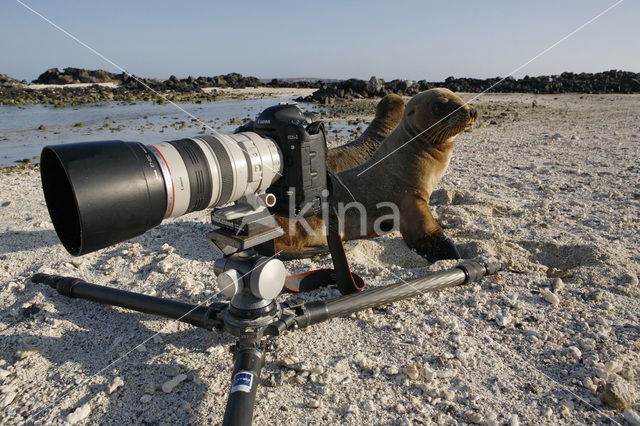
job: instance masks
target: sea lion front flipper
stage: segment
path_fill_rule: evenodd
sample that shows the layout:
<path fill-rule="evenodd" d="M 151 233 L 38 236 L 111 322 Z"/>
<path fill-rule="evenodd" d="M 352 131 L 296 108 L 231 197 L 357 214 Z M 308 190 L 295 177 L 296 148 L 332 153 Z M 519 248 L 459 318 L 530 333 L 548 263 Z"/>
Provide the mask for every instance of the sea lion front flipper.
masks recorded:
<path fill-rule="evenodd" d="M 405 241 L 410 248 L 416 249 L 416 251 L 430 261 L 435 261 L 445 259 L 460 259 L 461 257 L 457 249 L 451 240 L 446 237 L 442 229 L 435 220 L 429 208 L 428 202 L 417 196 L 406 196 L 402 201 L 400 207 L 401 216 L 400 219 L 400 231 Z"/>

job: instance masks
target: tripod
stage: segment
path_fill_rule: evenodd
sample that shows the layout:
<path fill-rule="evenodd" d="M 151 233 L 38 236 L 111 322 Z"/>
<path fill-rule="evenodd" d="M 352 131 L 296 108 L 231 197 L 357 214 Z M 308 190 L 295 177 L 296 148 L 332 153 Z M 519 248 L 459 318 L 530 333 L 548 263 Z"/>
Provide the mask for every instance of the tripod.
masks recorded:
<path fill-rule="evenodd" d="M 322 301 L 302 302 L 293 297 L 281 303 L 276 301 L 285 284 L 286 272 L 281 261 L 259 255 L 250 248 L 283 234 L 281 228 L 255 227 L 245 236 L 232 231 L 232 223 L 227 221 L 223 227 L 206 235 L 225 256 L 215 262 L 214 267 L 222 293 L 232 299 L 228 302 L 217 302 L 207 306 L 199 306 L 93 284 L 75 278 L 44 274 L 34 274 L 32 282 L 48 284 L 64 296 L 89 300 L 173 319 L 213 331 L 226 332 L 238 338 L 235 348 L 232 382 L 222 425 L 251 425 L 256 392 L 264 362 L 265 336 L 278 336 L 289 330 L 301 329 L 330 319 L 434 291 L 469 283 L 495 273 L 502 267 L 498 264 L 464 261 L 455 268 L 406 282 L 387 285 Z M 220 212 L 213 211 L 212 218 L 214 224 L 223 225 L 221 221 L 216 222 L 216 213 L 220 217 Z M 252 220 L 254 225 L 265 220 Z"/>

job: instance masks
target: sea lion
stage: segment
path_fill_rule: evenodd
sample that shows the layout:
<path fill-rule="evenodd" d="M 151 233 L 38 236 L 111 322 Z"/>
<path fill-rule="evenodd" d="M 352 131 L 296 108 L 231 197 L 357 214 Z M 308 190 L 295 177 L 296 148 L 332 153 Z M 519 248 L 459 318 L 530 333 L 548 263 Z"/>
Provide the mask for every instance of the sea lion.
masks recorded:
<path fill-rule="evenodd" d="M 329 169 L 335 172 L 339 172 L 356 166 L 363 163 L 371 157 L 385 138 L 397 127 L 402 117 L 405 105 L 403 99 L 399 96 L 395 94 L 388 94 L 377 104 L 375 117 L 364 132 L 354 141 L 328 151 L 326 163 Z"/>
<path fill-rule="evenodd" d="M 333 180 L 332 204 L 342 217 L 344 227 L 342 231 L 344 240 L 373 237 L 399 229 L 407 245 L 431 261 L 460 257 L 455 245 L 445 236 L 429 209 L 429 197 L 444 174 L 451 158 L 456 135 L 472 125 L 477 117 L 477 111 L 448 89 L 436 88 L 419 93 L 408 102 L 399 125 L 384 141 L 369 160 L 358 166 L 338 173 Z M 278 217 L 278 222 L 288 234 L 276 240 L 276 249 L 288 252 L 298 252 L 302 250 L 316 250 L 326 244 L 323 221 L 318 216 L 307 219 L 308 227 L 297 221 L 291 231 L 288 219 Z M 355 200 L 361 205 L 360 209 L 344 207 Z"/>

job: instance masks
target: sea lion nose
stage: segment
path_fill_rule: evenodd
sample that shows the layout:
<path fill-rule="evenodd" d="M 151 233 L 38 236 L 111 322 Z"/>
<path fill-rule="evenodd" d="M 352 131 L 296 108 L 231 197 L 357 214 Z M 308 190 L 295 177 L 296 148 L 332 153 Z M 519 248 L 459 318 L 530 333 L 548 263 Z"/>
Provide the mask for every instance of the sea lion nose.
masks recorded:
<path fill-rule="evenodd" d="M 476 118 L 477 114 L 477 110 L 475 108 L 471 108 L 469 111 L 469 115 L 472 119 Z"/>

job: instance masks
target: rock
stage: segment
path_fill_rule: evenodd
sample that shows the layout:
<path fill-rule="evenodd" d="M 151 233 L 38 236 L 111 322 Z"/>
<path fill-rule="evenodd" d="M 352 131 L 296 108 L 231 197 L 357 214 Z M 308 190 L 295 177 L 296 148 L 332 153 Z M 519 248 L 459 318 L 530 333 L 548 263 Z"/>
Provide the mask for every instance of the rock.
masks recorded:
<path fill-rule="evenodd" d="M 519 426 L 519 418 L 517 414 L 513 414 L 508 417 L 509 419 L 509 426 Z"/>
<path fill-rule="evenodd" d="M 315 409 L 320 408 L 322 405 L 320 400 L 316 399 L 312 399 L 308 404 L 307 406 L 310 408 Z"/>
<path fill-rule="evenodd" d="M 383 368 L 382 372 L 386 375 L 391 376 L 395 376 L 399 374 L 399 370 L 397 367 L 393 366 L 387 366 Z"/>
<path fill-rule="evenodd" d="M 156 385 L 153 383 L 148 383 L 146 386 L 145 384 L 144 393 L 151 395 L 155 394 L 156 390 Z"/>
<path fill-rule="evenodd" d="M 0 408 L 4 408 L 11 404 L 14 400 L 17 395 L 17 392 L 13 391 L 9 391 L 5 393 L 4 392 L 0 400 Z"/>
<path fill-rule="evenodd" d="M 113 382 L 108 386 L 107 390 L 108 394 L 111 394 L 124 385 L 124 382 L 122 378 L 118 376 L 114 378 Z"/>
<path fill-rule="evenodd" d="M 152 396 L 148 394 L 144 394 L 140 399 L 140 402 L 145 404 L 150 402 L 152 400 Z"/>
<path fill-rule="evenodd" d="M 174 377 L 180 374 L 180 369 L 178 366 L 172 365 L 166 369 L 165 374 L 170 377 Z"/>
<path fill-rule="evenodd" d="M 3 369 L 0 368 L 0 380 L 4 380 L 6 378 L 10 375 L 11 375 L 11 372 L 7 370 Z"/>
<path fill-rule="evenodd" d="M 173 264 L 172 263 L 163 261 L 158 264 L 158 266 L 160 270 L 163 274 L 166 274 L 172 271 L 174 268 Z"/>
<path fill-rule="evenodd" d="M 640 426 L 640 416 L 637 412 L 630 408 L 629 408 L 624 411 L 624 419 L 628 422 L 630 426 Z"/>
<path fill-rule="evenodd" d="M 410 365 L 406 367 L 405 367 L 403 371 L 407 376 L 409 379 L 414 380 L 418 379 L 420 375 L 418 368 L 414 365 Z"/>
<path fill-rule="evenodd" d="M 561 302 L 559 296 L 552 292 L 548 289 L 545 288 L 540 294 L 543 299 L 549 303 L 553 305 L 557 305 Z"/>
<path fill-rule="evenodd" d="M 582 353 L 579 348 L 578 348 L 575 346 L 569 346 L 567 349 L 567 353 L 570 357 L 577 358 L 579 359 L 582 355 Z"/>
<path fill-rule="evenodd" d="M 68 422 L 71 424 L 77 423 L 87 418 L 91 412 L 91 408 L 89 403 L 85 403 L 85 404 L 81 406 L 74 411 L 67 415 L 66 420 Z"/>
<path fill-rule="evenodd" d="M 430 381 L 434 379 L 437 375 L 435 371 L 428 365 L 424 365 L 420 370 L 420 374 L 426 381 Z"/>
<path fill-rule="evenodd" d="M 563 290 L 564 288 L 564 283 L 561 278 L 555 278 L 551 280 L 551 287 L 554 293 L 557 293 Z"/>
<path fill-rule="evenodd" d="M 171 393 L 178 384 L 187 379 L 187 375 L 185 374 L 178 374 L 178 375 L 163 384 L 162 387 L 163 392 L 167 393 Z"/>
<path fill-rule="evenodd" d="M 371 412 L 375 412 L 377 408 L 372 400 L 368 400 L 364 402 L 363 406 L 363 410 L 366 411 Z"/>
<path fill-rule="evenodd" d="M 474 412 L 470 412 L 466 413 L 466 415 L 467 419 L 472 423 L 477 424 L 481 424 L 485 422 L 484 415 L 483 417 L 480 413 Z"/>
<path fill-rule="evenodd" d="M 626 383 L 620 379 L 614 380 L 606 384 L 604 390 L 600 396 L 601 400 L 610 407 L 617 410 L 622 411 L 632 406 L 634 402 L 634 396 Z"/>
<path fill-rule="evenodd" d="M 615 374 L 621 371 L 623 367 L 623 365 L 619 362 L 615 360 L 607 362 L 604 366 L 604 370 L 611 375 L 611 374 Z"/>
<path fill-rule="evenodd" d="M 513 320 L 512 316 L 511 316 L 508 312 L 503 315 L 498 315 L 496 319 L 496 323 L 502 328 L 504 328 L 511 324 Z"/>

